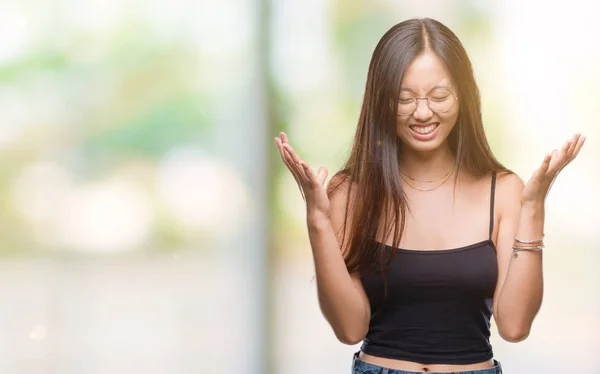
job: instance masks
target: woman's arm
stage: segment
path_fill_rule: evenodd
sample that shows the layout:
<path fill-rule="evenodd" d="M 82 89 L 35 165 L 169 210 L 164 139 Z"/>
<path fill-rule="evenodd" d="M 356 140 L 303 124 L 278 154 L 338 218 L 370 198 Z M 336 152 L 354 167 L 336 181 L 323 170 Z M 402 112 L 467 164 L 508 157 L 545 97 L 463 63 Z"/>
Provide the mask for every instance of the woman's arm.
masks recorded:
<path fill-rule="evenodd" d="M 516 342 L 523 340 L 528 336 L 534 319 L 541 306 L 543 290 L 542 251 L 520 251 L 517 259 L 513 255 L 513 245 L 515 236 L 522 240 L 535 240 L 542 237 L 544 224 L 544 205 L 538 206 L 520 204 L 524 185 L 521 179 L 516 174 L 510 174 L 499 178 L 497 194 L 501 209 L 497 243 L 497 249 L 499 277 L 494 297 L 493 310 L 495 320 L 500 336 L 507 341 Z"/>
<path fill-rule="evenodd" d="M 340 234 L 345 215 L 345 207 L 347 203 L 346 187 L 343 183 L 331 197 L 331 218 L 307 217 L 309 236 L 314 259 L 319 303 L 323 314 L 332 327 L 338 339 L 345 344 L 355 344 L 361 341 L 367 333 L 370 319 L 370 306 L 359 276 L 348 272 L 340 248 L 341 237 L 336 236 L 336 232 Z"/>
<path fill-rule="evenodd" d="M 314 260 L 319 304 L 324 316 L 331 326 L 337 338 L 342 342 L 348 344 L 355 344 L 361 341 L 367 333 L 370 317 L 370 306 L 359 276 L 355 274 L 349 274 L 341 251 L 341 228 L 346 217 L 346 207 L 349 202 L 347 183 L 341 184 L 329 198 L 323 185 L 327 175 L 326 169 L 321 168 L 316 175 L 290 146 L 286 135 L 281 133 L 276 142 L 283 160 L 298 183 L 306 203 L 308 232 Z M 351 225 L 351 211 L 348 215 L 348 224 Z"/>
<path fill-rule="evenodd" d="M 540 308 L 542 302 L 543 290 L 542 251 L 530 250 L 519 251 L 517 257 L 513 256 L 513 247 L 518 239 L 522 241 L 536 241 L 543 238 L 544 230 L 545 200 L 553 182 L 561 170 L 577 156 L 586 138 L 576 133 L 560 150 L 556 150 L 546 155 L 541 165 L 534 173 L 526 185 L 518 176 L 509 173 L 498 180 L 498 196 L 500 200 L 501 212 L 497 242 L 498 270 L 498 281 L 494 296 L 493 311 L 499 333 L 506 341 L 515 342 L 523 340 L 528 336 L 534 319 Z"/>

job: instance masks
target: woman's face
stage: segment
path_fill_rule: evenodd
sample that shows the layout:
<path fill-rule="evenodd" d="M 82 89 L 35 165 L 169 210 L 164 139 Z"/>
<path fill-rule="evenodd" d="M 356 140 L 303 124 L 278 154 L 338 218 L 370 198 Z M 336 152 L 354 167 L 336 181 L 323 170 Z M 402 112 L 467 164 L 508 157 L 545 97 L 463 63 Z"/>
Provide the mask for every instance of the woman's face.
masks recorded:
<path fill-rule="evenodd" d="M 433 53 L 424 53 L 415 58 L 408 66 L 403 76 L 398 103 L 397 134 L 405 145 L 418 152 L 425 152 L 435 150 L 444 143 L 456 123 L 459 111 L 459 106 L 456 89 L 452 85 L 450 75 L 442 61 Z M 428 98 L 428 100 L 414 98 Z"/>

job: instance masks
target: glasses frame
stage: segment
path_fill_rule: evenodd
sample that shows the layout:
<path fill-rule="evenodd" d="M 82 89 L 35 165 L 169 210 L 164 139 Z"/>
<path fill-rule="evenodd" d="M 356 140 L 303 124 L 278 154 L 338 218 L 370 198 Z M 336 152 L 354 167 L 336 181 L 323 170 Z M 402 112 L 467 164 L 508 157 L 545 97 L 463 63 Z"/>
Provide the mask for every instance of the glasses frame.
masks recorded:
<path fill-rule="evenodd" d="M 410 113 L 408 114 L 403 114 L 397 113 L 397 115 L 403 117 L 407 117 L 413 115 L 416 110 L 418 109 L 419 105 L 418 100 L 427 100 L 427 105 L 430 110 L 434 113 L 446 113 L 450 111 L 458 100 L 457 96 L 454 93 L 451 89 L 443 87 L 439 87 L 435 89 L 442 89 L 446 90 L 454 97 L 454 101 L 452 105 L 450 108 L 444 111 L 436 111 L 431 108 L 430 103 L 430 97 L 429 95 L 425 97 L 414 97 L 412 98 L 414 103 L 416 103 L 415 109 Z"/>

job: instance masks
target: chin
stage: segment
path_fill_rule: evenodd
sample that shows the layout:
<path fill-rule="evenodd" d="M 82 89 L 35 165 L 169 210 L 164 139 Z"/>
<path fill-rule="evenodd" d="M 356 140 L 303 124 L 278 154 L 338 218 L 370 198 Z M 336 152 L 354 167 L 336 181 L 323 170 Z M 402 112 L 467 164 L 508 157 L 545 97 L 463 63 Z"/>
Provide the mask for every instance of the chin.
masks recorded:
<path fill-rule="evenodd" d="M 429 142 L 425 144 L 420 142 L 418 144 L 414 144 L 413 142 L 406 143 L 408 142 L 403 142 L 407 147 L 413 151 L 417 152 L 422 153 L 432 152 L 438 149 L 440 149 L 443 143 L 435 142 Z"/>

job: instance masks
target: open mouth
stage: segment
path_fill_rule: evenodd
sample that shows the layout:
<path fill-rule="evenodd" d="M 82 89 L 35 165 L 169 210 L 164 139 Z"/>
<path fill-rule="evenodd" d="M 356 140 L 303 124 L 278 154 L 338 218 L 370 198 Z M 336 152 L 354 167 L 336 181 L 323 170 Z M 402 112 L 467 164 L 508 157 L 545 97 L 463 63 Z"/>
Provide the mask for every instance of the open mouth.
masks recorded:
<path fill-rule="evenodd" d="M 409 128 L 414 132 L 422 135 L 426 135 L 431 133 L 436 130 L 436 129 L 439 125 L 439 123 L 431 123 L 433 124 L 423 125 L 425 126 L 417 125 L 410 125 Z"/>

